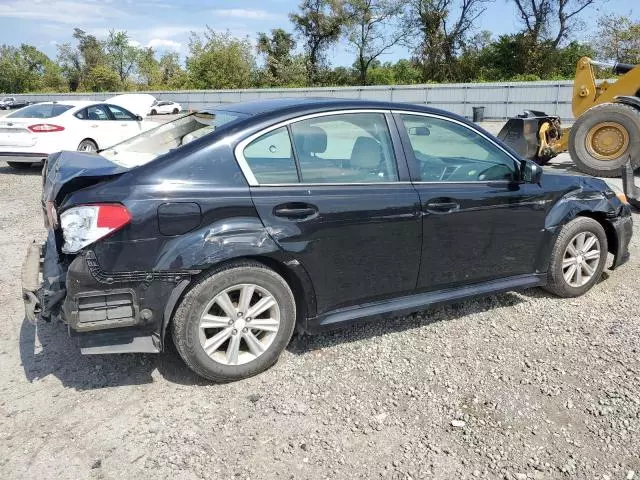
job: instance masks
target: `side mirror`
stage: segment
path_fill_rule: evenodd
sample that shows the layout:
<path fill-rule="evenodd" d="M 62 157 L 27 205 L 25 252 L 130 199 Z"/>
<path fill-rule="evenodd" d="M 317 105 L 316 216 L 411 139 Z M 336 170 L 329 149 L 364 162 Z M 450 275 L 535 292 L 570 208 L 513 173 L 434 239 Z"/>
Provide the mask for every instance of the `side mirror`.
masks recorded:
<path fill-rule="evenodd" d="M 137 121 L 139 122 L 143 121 L 143 117 L 139 115 L 137 115 L 136 118 Z"/>
<path fill-rule="evenodd" d="M 428 136 L 430 135 L 430 131 L 428 127 L 411 127 L 413 128 L 409 128 L 409 134 L 415 136 Z"/>
<path fill-rule="evenodd" d="M 530 160 L 523 160 L 521 165 L 522 177 L 523 181 L 527 183 L 538 184 L 540 183 L 543 171 L 543 169 L 541 166 Z"/>

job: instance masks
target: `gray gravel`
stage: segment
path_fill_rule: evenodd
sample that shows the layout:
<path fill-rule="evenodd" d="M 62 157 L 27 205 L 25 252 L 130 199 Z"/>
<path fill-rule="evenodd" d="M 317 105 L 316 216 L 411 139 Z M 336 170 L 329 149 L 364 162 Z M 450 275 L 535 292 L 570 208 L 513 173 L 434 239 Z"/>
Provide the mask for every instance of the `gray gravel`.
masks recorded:
<path fill-rule="evenodd" d="M 640 217 L 636 216 L 636 234 L 631 246 L 632 262 L 606 276 L 592 291 L 580 299 L 560 300 L 537 290 L 506 294 L 314 337 L 295 338 L 275 368 L 250 380 L 224 385 L 209 384 L 192 375 L 172 351 L 158 356 L 144 355 L 81 357 L 62 324 L 43 325 L 39 330 L 44 352 L 33 355 L 33 327 L 23 320 L 19 278 L 21 260 L 30 239 L 44 234 L 38 204 L 40 175 L 17 173 L 0 162 L 0 305 L 5 325 L 0 337 L 0 478 L 63 478 L 76 479 L 173 478 L 177 479 L 358 478 L 627 479 L 640 478 L 640 304 L 637 280 L 640 276 Z"/>

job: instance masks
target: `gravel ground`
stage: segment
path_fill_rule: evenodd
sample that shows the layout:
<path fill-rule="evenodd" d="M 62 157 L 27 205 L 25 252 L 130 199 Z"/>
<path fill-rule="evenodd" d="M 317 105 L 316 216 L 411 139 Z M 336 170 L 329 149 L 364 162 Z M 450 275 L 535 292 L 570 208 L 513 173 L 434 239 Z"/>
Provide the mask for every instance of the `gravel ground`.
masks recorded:
<path fill-rule="evenodd" d="M 318 336 L 295 338 L 277 365 L 266 373 L 240 383 L 214 385 L 194 377 L 172 350 L 164 354 L 82 357 L 61 324 L 44 324 L 38 329 L 44 351 L 34 355 L 34 328 L 24 320 L 19 281 L 21 261 L 30 239 L 44 234 L 38 204 L 40 176 L 36 173 L 16 173 L 0 162 L 0 290 L 0 306 L 6 326 L 0 336 L 0 478 L 94 479 L 155 478 L 196 479 L 341 478 L 468 478 L 525 479 L 533 478 L 640 479 L 640 301 L 636 282 L 640 275 L 640 217 L 636 215 L 631 263 L 605 275 L 602 282 L 581 299 L 558 300 L 537 289 L 496 296 Z"/>

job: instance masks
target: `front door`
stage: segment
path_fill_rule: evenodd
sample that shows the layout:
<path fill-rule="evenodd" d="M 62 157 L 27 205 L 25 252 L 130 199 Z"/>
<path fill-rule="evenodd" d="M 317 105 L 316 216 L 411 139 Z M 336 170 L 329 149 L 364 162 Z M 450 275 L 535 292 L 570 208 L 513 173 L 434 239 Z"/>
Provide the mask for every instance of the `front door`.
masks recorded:
<path fill-rule="evenodd" d="M 423 291 L 434 290 L 519 275 L 534 273 L 538 250 L 542 240 L 547 201 L 540 185 L 520 182 L 520 163 L 484 134 L 465 123 L 437 116 L 398 113 L 396 118 L 404 143 L 414 184 L 420 196 L 423 219 L 422 263 L 417 288 Z"/>
<path fill-rule="evenodd" d="M 384 111 L 322 115 L 293 122 L 257 137 L 243 149 L 242 160 L 254 175 L 251 190 L 254 203 L 263 222 L 280 247 L 304 267 L 312 280 L 315 291 L 318 315 L 341 308 L 414 292 L 418 274 L 422 232 L 418 196 L 408 179 L 406 167 L 399 174 L 389 123 L 393 125 L 393 118 Z"/>

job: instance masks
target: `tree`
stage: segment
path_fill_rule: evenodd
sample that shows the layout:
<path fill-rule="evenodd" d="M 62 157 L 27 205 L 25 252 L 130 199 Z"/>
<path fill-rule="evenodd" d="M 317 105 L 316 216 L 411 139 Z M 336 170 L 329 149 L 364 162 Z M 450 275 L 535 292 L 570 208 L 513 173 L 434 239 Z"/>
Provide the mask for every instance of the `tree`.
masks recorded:
<path fill-rule="evenodd" d="M 544 40 L 551 40 L 553 48 L 557 48 L 562 41 L 566 39 L 578 22 L 580 14 L 586 9 L 594 4 L 596 0 L 511 0 L 515 4 L 518 14 L 533 45 L 538 45 Z"/>
<path fill-rule="evenodd" d="M 402 10 L 403 3 L 399 0 L 347 0 L 346 8 L 348 12 L 349 23 L 347 27 L 347 38 L 350 44 L 355 48 L 357 55 L 356 67 L 359 73 L 359 80 L 362 85 L 367 85 L 367 74 L 372 63 L 402 40 L 406 34 L 405 30 L 401 28 L 398 21 Z"/>
<path fill-rule="evenodd" d="M 4 45 L 0 46 L 0 83 L 0 91 L 4 92 L 19 93 L 33 91 L 56 89 L 64 89 L 64 84 L 58 67 L 42 52 L 30 45 L 24 44 L 18 47 Z"/>
<path fill-rule="evenodd" d="M 130 44 L 129 38 L 126 31 L 120 31 L 110 30 L 109 35 L 104 45 L 105 52 L 109 63 L 111 67 L 118 75 L 123 86 L 125 85 L 129 77 L 134 71 L 139 53 L 139 49 Z"/>
<path fill-rule="evenodd" d="M 120 75 L 107 65 L 98 65 L 89 71 L 84 82 L 86 88 L 94 92 L 99 92 L 104 91 L 111 92 L 116 91 L 120 88 L 121 82 Z"/>
<path fill-rule="evenodd" d="M 175 89 L 184 87 L 187 82 L 187 75 L 180 65 L 179 56 L 177 52 L 166 52 L 159 58 L 159 63 L 160 83 L 165 88 Z"/>
<path fill-rule="evenodd" d="M 597 33 L 593 39 L 592 44 L 598 58 L 607 61 L 615 61 L 625 63 L 640 64 L 640 22 L 627 16 L 610 14 L 599 19 Z"/>
<path fill-rule="evenodd" d="M 258 33 L 257 51 L 266 56 L 266 69 L 269 76 L 268 84 L 282 85 L 286 84 L 292 62 L 292 52 L 295 48 L 296 44 L 291 34 L 279 28 L 271 30 L 270 36 L 264 33 Z"/>
<path fill-rule="evenodd" d="M 67 80 L 70 90 L 75 91 L 80 88 L 83 81 L 87 76 L 90 70 L 106 62 L 105 53 L 102 44 L 93 35 L 89 35 L 84 31 L 78 28 L 74 28 L 73 38 L 77 41 L 77 47 L 73 47 L 69 42 L 58 46 L 58 63 L 64 76 Z"/>
<path fill-rule="evenodd" d="M 155 53 L 152 47 L 147 47 L 149 48 L 141 49 L 137 57 L 137 68 L 139 76 L 144 82 L 146 87 L 151 87 L 157 85 L 161 85 L 160 76 L 160 65 L 155 57 Z"/>
<path fill-rule="evenodd" d="M 187 65 L 189 86 L 200 89 L 247 88 L 251 86 L 252 75 L 255 65 L 255 59 L 253 53 L 253 45 L 248 38 L 243 39 L 235 38 L 228 32 L 221 34 L 208 27 L 202 36 L 192 32 L 189 44 L 189 55 L 186 61 Z"/>
<path fill-rule="evenodd" d="M 345 12 L 341 0 L 303 0 L 299 7 L 300 12 L 290 14 L 290 19 L 294 25 L 295 29 L 303 39 L 305 52 L 307 56 L 307 84 L 312 87 L 317 81 L 320 68 L 325 62 L 325 54 L 327 49 L 338 41 L 346 21 Z"/>

